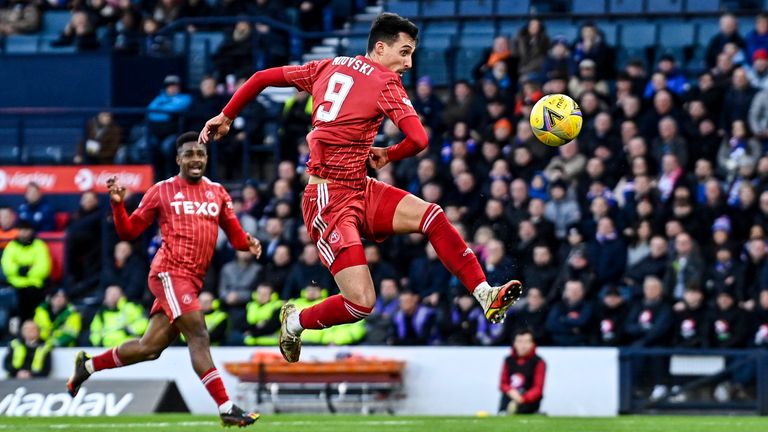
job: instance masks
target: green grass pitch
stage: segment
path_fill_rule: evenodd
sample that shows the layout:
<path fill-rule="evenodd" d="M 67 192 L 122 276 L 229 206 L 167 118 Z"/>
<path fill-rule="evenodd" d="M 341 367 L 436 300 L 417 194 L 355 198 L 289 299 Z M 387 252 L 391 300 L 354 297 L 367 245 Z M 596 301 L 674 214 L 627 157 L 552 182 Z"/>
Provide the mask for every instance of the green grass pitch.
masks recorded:
<path fill-rule="evenodd" d="M 540 416 L 514 417 L 440 417 L 406 416 L 290 415 L 267 415 L 245 430 L 263 432 L 307 431 L 312 432 L 369 432 L 386 431 L 409 432 L 504 432 L 508 431 L 535 432 L 729 432 L 768 432 L 768 418 L 735 416 L 731 417 L 693 417 L 629 416 L 614 418 L 556 418 Z M 148 416 L 77 418 L 42 418 L 0 417 L 0 430 L 27 432 L 36 431 L 77 431 L 92 432 L 103 431 L 158 432 L 171 431 L 194 432 L 223 430 L 214 416 L 198 416 L 175 414 Z"/>

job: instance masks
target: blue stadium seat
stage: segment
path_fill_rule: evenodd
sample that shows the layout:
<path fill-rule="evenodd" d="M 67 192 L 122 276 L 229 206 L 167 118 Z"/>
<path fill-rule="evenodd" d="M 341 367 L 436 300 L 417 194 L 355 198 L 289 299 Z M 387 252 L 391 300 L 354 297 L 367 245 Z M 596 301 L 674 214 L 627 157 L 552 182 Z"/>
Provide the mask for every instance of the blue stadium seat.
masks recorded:
<path fill-rule="evenodd" d="M 456 80 L 461 79 L 472 80 L 472 70 L 476 64 L 480 62 L 484 52 L 484 48 L 463 47 L 463 48 L 457 51 L 457 56 L 454 68 L 454 76 Z"/>
<path fill-rule="evenodd" d="M 410 18 L 414 18 L 419 16 L 419 8 L 420 2 L 406 1 L 399 1 L 389 0 L 385 6 L 385 10 L 398 14 L 402 16 Z"/>
<path fill-rule="evenodd" d="M 22 161 L 26 163 L 67 163 L 73 160 L 78 142 L 82 139 L 83 133 L 83 128 L 71 128 L 60 127 L 38 128 L 29 127 L 23 131 L 24 141 L 24 145 L 22 153 Z"/>
<path fill-rule="evenodd" d="M 453 17 L 456 13 L 456 4 L 454 0 L 434 0 L 432 1 L 428 1 L 422 2 L 421 16 L 426 17 Z"/>
<path fill-rule="evenodd" d="M 350 27 L 350 31 L 359 32 L 366 32 L 370 30 L 372 23 L 368 21 L 362 21 L 360 22 L 354 22 Z"/>
<path fill-rule="evenodd" d="M 5 52 L 8 54 L 36 54 L 39 50 L 39 37 L 34 35 L 30 36 L 26 35 L 10 35 L 5 40 Z"/>
<path fill-rule="evenodd" d="M 19 136 L 16 122 L 9 120 L 0 122 L 0 164 L 18 164 L 20 161 L 20 150 L 18 144 Z"/>
<path fill-rule="evenodd" d="M 42 17 L 43 19 L 41 30 L 43 34 L 50 35 L 56 34 L 57 35 L 61 33 L 69 22 L 71 17 L 71 15 L 69 11 L 50 10 L 45 12 Z"/>
<path fill-rule="evenodd" d="M 602 32 L 606 42 L 610 45 L 615 46 L 618 42 L 618 36 L 620 25 L 614 22 L 599 22 L 598 25 L 599 30 Z"/>
<path fill-rule="evenodd" d="M 348 42 L 347 46 L 343 49 L 343 53 L 348 56 L 353 56 L 365 53 L 367 46 L 368 40 L 367 36 L 352 36 L 347 38 Z"/>
<path fill-rule="evenodd" d="M 699 13 L 702 12 L 716 12 L 720 10 L 720 0 L 688 0 L 686 3 L 686 11 L 689 12 Z"/>
<path fill-rule="evenodd" d="M 530 0 L 497 0 L 496 13 L 503 15 L 528 15 L 530 10 Z"/>
<path fill-rule="evenodd" d="M 477 48 L 482 49 L 491 47 L 493 40 L 493 35 L 484 34 L 468 33 L 465 32 L 459 37 L 458 44 L 461 49 L 468 48 Z"/>
<path fill-rule="evenodd" d="M 571 12 L 574 14 L 594 15 L 598 15 L 606 13 L 606 0 L 572 0 L 572 8 Z"/>
<path fill-rule="evenodd" d="M 656 44 L 656 34 L 657 32 L 656 25 L 652 23 L 640 22 L 627 22 L 622 25 L 621 32 L 620 46 L 628 48 L 642 48 Z"/>
<path fill-rule="evenodd" d="M 423 26 L 423 34 L 425 38 L 432 35 L 455 35 L 459 33 L 460 23 L 457 21 L 440 21 L 436 22 L 430 23 Z"/>
<path fill-rule="evenodd" d="M 73 54 L 77 52 L 77 48 L 74 44 L 69 46 L 57 47 L 51 46 L 51 42 L 58 39 L 58 35 L 49 34 L 40 36 L 39 53 L 56 54 Z"/>
<path fill-rule="evenodd" d="M 643 2 L 636 0 L 610 0 L 609 5 L 609 12 L 616 14 L 641 14 L 643 11 Z"/>
<path fill-rule="evenodd" d="M 548 21 L 545 23 L 548 35 L 552 38 L 562 36 L 570 43 L 574 42 L 578 35 L 580 27 L 581 26 L 570 21 Z"/>
<path fill-rule="evenodd" d="M 678 13 L 682 12 L 683 0 L 647 0 L 646 8 L 648 13 Z"/>
<path fill-rule="evenodd" d="M 493 22 L 490 22 L 486 20 L 481 21 L 469 21 L 465 22 L 462 28 L 462 32 L 465 33 L 479 34 L 494 35 L 496 34 L 496 28 Z"/>
<path fill-rule="evenodd" d="M 445 49 L 449 48 L 452 44 L 454 36 L 450 34 L 432 34 L 434 35 L 425 36 L 421 43 L 422 48 L 437 49 Z"/>
<path fill-rule="evenodd" d="M 419 76 L 428 75 L 433 79 L 433 83 L 437 86 L 441 86 L 448 85 L 450 81 L 449 72 L 449 62 L 445 49 L 433 49 L 424 47 L 416 53 L 416 65 Z"/>
<path fill-rule="evenodd" d="M 458 3 L 458 15 L 463 16 L 471 15 L 480 16 L 491 16 L 493 13 L 493 0 L 460 0 Z"/>
<path fill-rule="evenodd" d="M 696 41 L 695 35 L 696 33 L 696 27 L 694 23 L 681 21 L 666 21 L 659 23 L 659 46 L 663 48 L 678 48 L 695 45 Z"/>
<path fill-rule="evenodd" d="M 709 42 L 711 38 L 719 32 L 719 22 L 715 19 L 708 19 L 704 20 L 700 20 L 697 24 L 696 41 L 697 45 L 706 46 Z"/>

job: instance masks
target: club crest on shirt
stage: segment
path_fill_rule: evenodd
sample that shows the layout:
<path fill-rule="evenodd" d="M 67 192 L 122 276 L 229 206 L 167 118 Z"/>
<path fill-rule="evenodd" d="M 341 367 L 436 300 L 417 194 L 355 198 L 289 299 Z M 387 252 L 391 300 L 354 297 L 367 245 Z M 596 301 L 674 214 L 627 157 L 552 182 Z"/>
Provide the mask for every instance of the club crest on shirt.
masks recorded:
<path fill-rule="evenodd" d="M 330 234 L 329 239 L 329 243 L 334 244 L 339 242 L 340 240 L 340 236 L 338 232 L 336 231 L 334 231 Z"/>
<path fill-rule="evenodd" d="M 206 199 L 212 200 L 216 197 L 215 196 L 213 192 L 209 190 L 210 191 L 206 191 L 205 194 Z"/>
<path fill-rule="evenodd" d="M 182 296 L 182 301 L 185 305 L 189 305 L 192 301 L 192 297 L 191 294 L 187 293 Z"/>
<path fill-rule="evenodd" d="M 413 108 L 412 102 L 408 98 L 404 97 L 402 99 L 403 103 L 404 103 L 409 106 Z"/>

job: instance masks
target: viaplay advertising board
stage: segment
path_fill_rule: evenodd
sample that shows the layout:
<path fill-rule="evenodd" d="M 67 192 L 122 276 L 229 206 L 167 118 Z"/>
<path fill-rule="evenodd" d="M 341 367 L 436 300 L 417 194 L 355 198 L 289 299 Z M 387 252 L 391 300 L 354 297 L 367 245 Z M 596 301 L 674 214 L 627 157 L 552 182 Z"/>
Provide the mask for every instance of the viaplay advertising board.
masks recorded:
<path fill-rule="evenodd" d="M 127 414 L 149 414 L 159 412 L 190 412 L 173 381 L 157 380 L 93 380 L 88 382 L 81 388 L 76 397 L 72 398 L 66 391 L 66 382 L 62 380 L 12 380 L 0 381 L 0 416 L 115 416 Z"/>
<path fill-rule="evenodd" d="M 28 184 L 33 182 L 39 185 L 43 192 L 57 194 L 71 194 L 91 190 L 98 192 L 106 192 L 106 182 L 110 177 L 115 176 L 119 179 L 121 185 L 134 192 L 144 192 L 154 183 L 152 165 L 88 165 L 86 166 L 0 166 L 0 193 L 11 194 L 23 194 Z"/>

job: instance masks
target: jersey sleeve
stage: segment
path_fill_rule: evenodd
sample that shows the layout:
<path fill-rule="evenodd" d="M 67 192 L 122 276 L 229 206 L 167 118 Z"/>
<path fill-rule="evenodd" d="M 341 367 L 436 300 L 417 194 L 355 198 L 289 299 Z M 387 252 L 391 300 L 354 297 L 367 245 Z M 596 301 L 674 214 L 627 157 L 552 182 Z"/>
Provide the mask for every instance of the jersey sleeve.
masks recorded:
<path fill-rule="evenodd" d="M 307 92 L 311 94 L 316 77 L 321 65 L 329 60 L 323 60 L 319 61 L 311 61 L 302 65 L 297 65 L 285 66 L 282 68 L 285 79 L 292 85 L 297 88 Z"/>
<path fill-rule="evenodd" d="M 385 115 L 392 120 L 395 125 L 398 125 L 401 119 L 411 116 L 416 116 L 417 114 L 410 101 L 406 92 L 400 83 L 393 81 L 388 81 L 384 88 L 380 93 L 378 97 L 377 104 L 380 111 Z"/>
<path fill-rule="evenodd" d="M 131 215 L 131 217 L 139 219 L 148 225 L 152 223 L 158 215 L 158 211 L 160 207 L 160 194 L 159 187 L 156 183 L 146 192 L 136 210 Z"/>
<path fill-rule="evenodd" d="M 236 250 L 249 250 L 247 235 L 242 228 L 234 211 L 231 198 L 227 191 L 222 187 L 220 192 L 221 200 L 221 211 L 219 215 L 219 225 L 221 226 L 230 242 Z"/>

